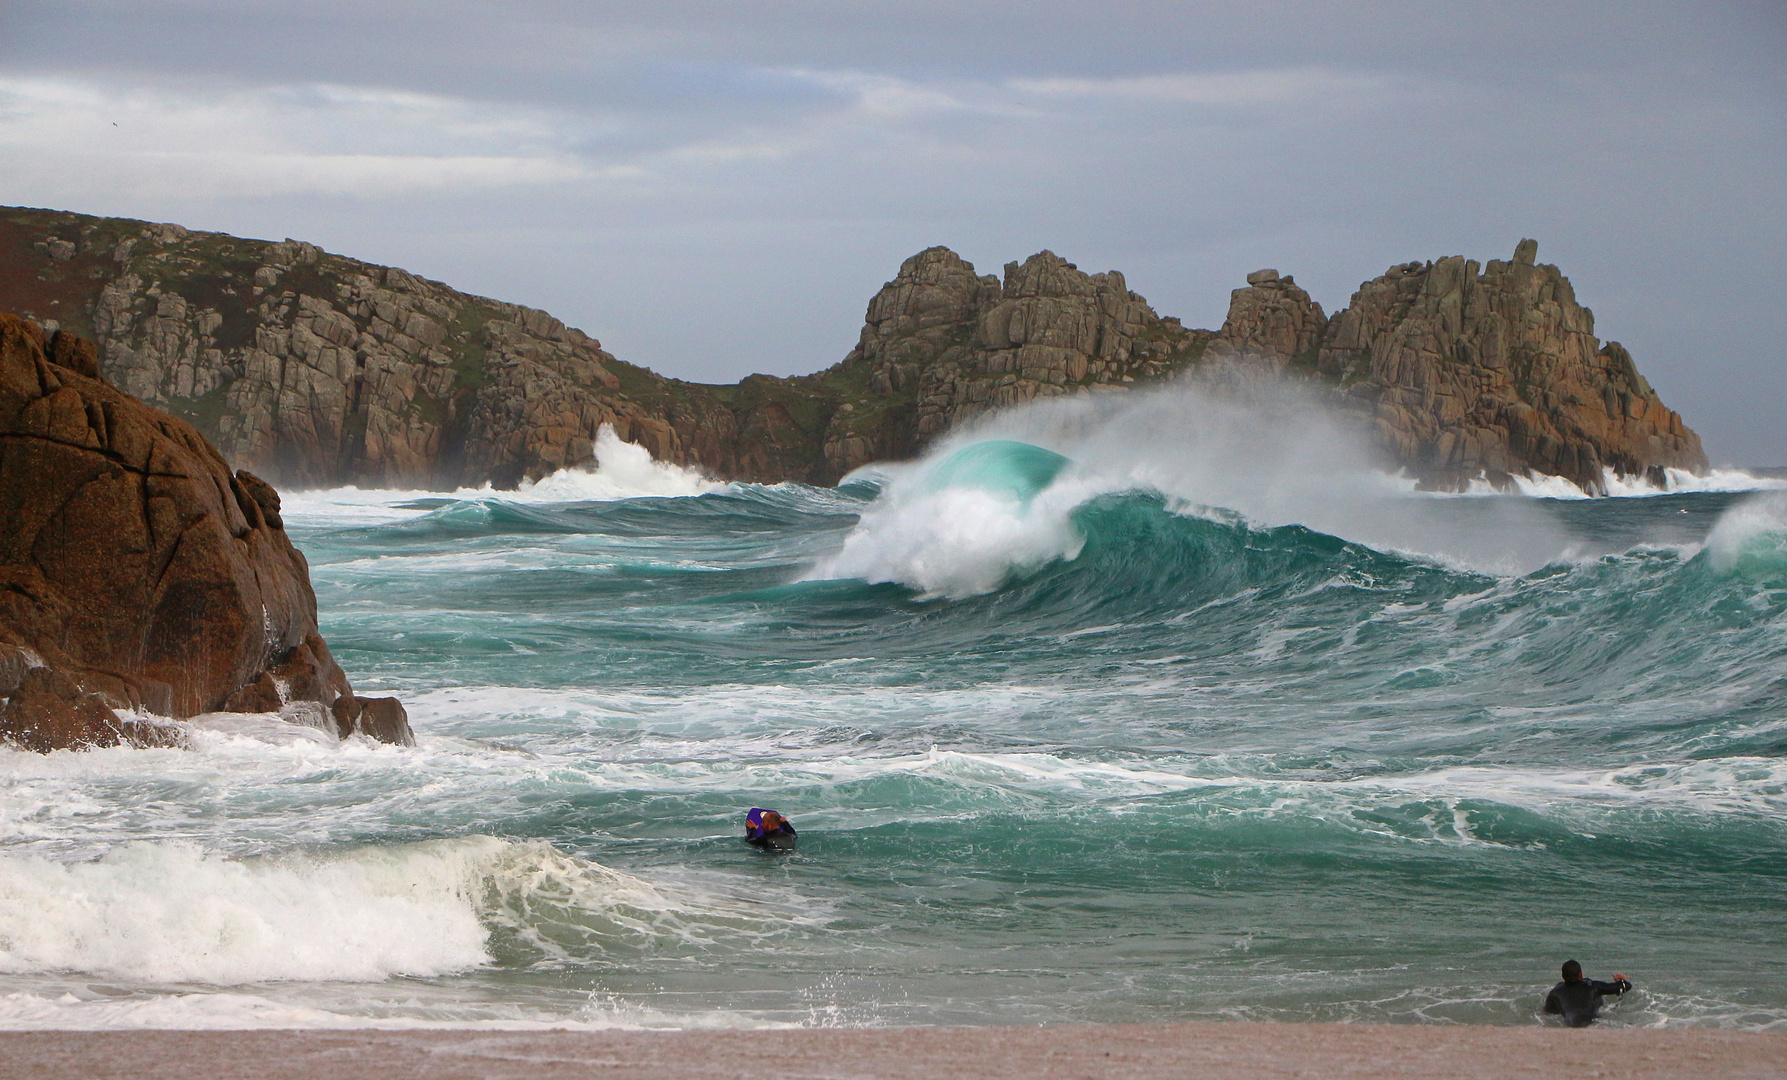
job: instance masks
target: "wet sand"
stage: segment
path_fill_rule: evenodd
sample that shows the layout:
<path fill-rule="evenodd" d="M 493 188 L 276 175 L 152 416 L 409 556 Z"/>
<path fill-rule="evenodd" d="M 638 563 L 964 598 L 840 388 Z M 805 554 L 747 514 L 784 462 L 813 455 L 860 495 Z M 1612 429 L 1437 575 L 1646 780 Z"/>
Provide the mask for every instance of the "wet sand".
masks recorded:
<path fill-rule="evenodd" d="M 1752 1033 L 1691 1029 L 1588 1029 L 1310 1024 L 1190 1023 L 1024 1027 L 640 1032 L 390 1031 L 62 1031 L 0 1033 L 0 1074 L 15 1080 L 78 1077 L 94 1080 L 212 1080 L 216 1078 L 430 1080 L 552 1080 L 595 1077 L 631 1080 L 816 1080 L 820 1078 L 973 1078 L 977 1080 L 1151 1080 L 1155 1078 L 1420 1078 L 1608 1077 L 1623 1080 L 1787 1077 L 1787 1032 Z"/>

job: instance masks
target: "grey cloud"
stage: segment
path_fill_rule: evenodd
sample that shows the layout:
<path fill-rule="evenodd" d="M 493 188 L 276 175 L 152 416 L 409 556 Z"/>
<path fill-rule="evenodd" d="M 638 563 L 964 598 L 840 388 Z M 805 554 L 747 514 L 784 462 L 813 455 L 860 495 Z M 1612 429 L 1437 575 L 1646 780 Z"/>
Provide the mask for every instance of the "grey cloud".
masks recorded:
<path fill-rule="evenodd" d="M 26 3 L 9 5 L 0 77 L 59 77 L 139 94 L 237 100 L 249 129 L 259 109 L 284 108 L 269 153 L 410 155 L 370 167 L 362 188 L 301 184 L 256 198 L 254 162 L 216 160 L 217 184 L 184 196 L 102 173 L 57 181 L 58 159 L 0 140 L 17 201 L 81 198 L 67 209 L 146 216 L 259 235 L 295 235 L 502 297 L 545 306 L 602 338 L 622 356 L 683 377 L 729 379 L 755 369 L 789 374 L 835 362 L 852 343 L 865 300 L 910 252 L 946 242 L 988 270 L 1047 246 L 1092 268 L 1118 268 L 1161 310 L 1212 326 L 1245 270 L 1276 264 L 1333 307 L 1391 262 L 1450 254 L 1505 258 L 1520 235 L 1535 235 L 1596 311 L 1601 335 L 1623 339 L 1667 398 L 1701 429 L 1715 458 L 1787 463 L 1787 429 L 1772 413 L 1787 397 L 1787 320 L 1772 284 L 1787 276 L 1787 219 L 1778 181 L 1787 163 L 1787 19 L 1776 4 L 1292 4 L 1078 3 L 480 4 Z M 410 112 L 339 101 L 333 88 L 432 95 L 441 103 Z M 404 180 L 455 156 L 435 187 Z M 342 158 L 305 164 L 326 179 Z"/>

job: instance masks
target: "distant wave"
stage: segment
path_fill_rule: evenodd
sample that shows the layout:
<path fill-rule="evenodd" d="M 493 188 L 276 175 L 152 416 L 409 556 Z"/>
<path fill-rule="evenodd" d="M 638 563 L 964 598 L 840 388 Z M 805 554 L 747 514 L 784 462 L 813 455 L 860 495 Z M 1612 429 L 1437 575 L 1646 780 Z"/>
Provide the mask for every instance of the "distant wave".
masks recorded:
<path fill-rule="evenodd" d="M 594 443 L 596 469 L 563 469 L 536 481 L 523 482 L 514 494 L 518 500 L 548 502 L 585 501 L 646 497 L 687 497 L 723 490 L 727 485 L 710 479 L 696 469 L 655 461 L 645 447 L 620 440 L 611 425 L 603 424 Z"/>
<path fill-rule="evenodd" d="M 1724 573 L 1753 572 L 1775 576 L 1787 576 L 1787 494 L 1773 493 L 1734 505 L 1723 514 L 1708 536 L 1707 547 L 1714 567 Z"/>
<path fill-rule="evenodd" d="M 1737 468 L 1713 469 L 1703 476 L 1684 470 L 1669 468 L 1664 470 L 1664 483 L 1660 486 L 1641 476 L 1622 477 L 1610 469 L 1603 469 L 1604 498 L 1640 498 L 1689 493 L 1736 493 L 1754 491 L 1787 490 L 1787 478 L 1761 475 Z M 1485 478 L 1476 479 L 1463 492 L 1421 492 L 1432 497 L 1491 497 L 1517 494 L 1535 498 L 1585 500 L 1597 497 L 1567 478 L 1533 472 L 1526 475 L 1510 476 L 1515 492 L 1495 487 Z M 1416 494 L 1416 479 L 1399 473 L 1388 480 L 1411 494 Z"/>
<path fill-rule="evenodd" d="M 498 500 L 509 503 L 542 504 L 646 498 L 672 498 L 697 496 L 726 490 L 729 485 L 710 479 L 696 469 L 654 460 L 647 448 L 621 440 L 610 425 L 601 426 L 594 444 L 596 467 L 564 469 L 534 481 L 525 481 L 515 490 L 499 490 L 488 484 L 473 488 L 462 487 L 451 491 L 346 487 L 280 493 L 286 510 L 310 521 L 347 524 L 400 520 L 434 508 L 405 505 L 440 500 L 471 501 Z"/>

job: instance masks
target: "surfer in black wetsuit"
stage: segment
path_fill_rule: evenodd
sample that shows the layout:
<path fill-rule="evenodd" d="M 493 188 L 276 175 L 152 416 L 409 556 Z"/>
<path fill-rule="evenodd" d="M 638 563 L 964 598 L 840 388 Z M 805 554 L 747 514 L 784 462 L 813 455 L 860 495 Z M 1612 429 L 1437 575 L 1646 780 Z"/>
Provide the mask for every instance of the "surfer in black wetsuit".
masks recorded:
<path fill-rule="evenodd" d="M 1571 959 L 1562 965 L 1562 980 L 1547 995 L 1542 1012 L 1562 1016 L 1568 1027 L 1586 1027 L 1595 1021 L 1603 996 L 1620 996 L 1632 988 L 1632 983 L 1622 975 L 1616 974 L 1612 983 L 1584 979 L 1580 963 Z"/>

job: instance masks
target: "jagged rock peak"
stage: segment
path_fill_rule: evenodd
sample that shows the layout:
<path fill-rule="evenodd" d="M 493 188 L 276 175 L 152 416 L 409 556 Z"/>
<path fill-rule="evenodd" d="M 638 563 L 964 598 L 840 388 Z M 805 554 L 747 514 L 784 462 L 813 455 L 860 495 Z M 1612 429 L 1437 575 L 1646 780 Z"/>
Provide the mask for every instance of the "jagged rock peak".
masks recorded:
<path fill-rule="evenodd" d="M 904 261 L 897 276 L 871 299 L 866 315 L 862 339 L 865 346 L 873 340 L 885 341 L 893 337 L 972 318 L 985 293 L 998 294 L 1000 287 L 997 278 L 977 276 L 973 266 L 945 246 L 930 247 Z"/>
<path fill-rule="evenodd" d="M 1209 359 L 1247 357 L 1265 362 L 1270 368 L 1281 369 L 1292 361 L 1311 366 L 1329 322 L 1320 305 L 1293 281 L 1292 275 L 1280 275 L 1276 269 L 1261 269 L 1246 275 L 1246 287 L 1233 290 L 1225 322 L 1212 344 Z"/>
<path fill-rule="evenodd" d="M 807 377 L 752 376 L 733 386 L 705 386 L 662 377 L 603 352 L 599 342 L 541 311 L 467 295 L 401 270 L 346 259 L 297 240 L 268 243 L 119 219 L 0 207 L 0 304 L 96 337 L 99 369 L 123 390 L 180 413 L 239 465 L 287 484 L 506 485 L 590 461 L 602 425 L 662 458 L 731 479 L 829 483 L 869 460 L 902 458 L 987 410 L 1058 394 L 1114 390 L 1182 374 L 1216 386 L 1237 375 L 1243 386 L 1282 376 L 1326 381 L 1344 406 L 1366 415 L 1392 463 L 1442 487 L 1535 468 L 1599 487 L 1602 468 L 1622 472 L 1705 467 L 1697 437 L 1660 403 L 1622 348 L 1595 342 L 1593 318 L 1555 268 L 1537 264 L 1537 243 L 1522 239 L 1511 260 L 1402 262 L 1368 283 L 1332 318 L 1287 274 L 1261 268 L 1234 292 L 1221 330 L 1194 330 L 1159 314 L 1114 271 L 1090 274 L 1048 250 L 986 276 L 945 246 L 918 251 L 871 299 L 855 346 L 839 365 Z"/>
<path fill-rule="evenodd" d="M 1316 370 L 1339 385 L 1343 399 L 1370 416 L 1379 441 L 1395 460 L 1431 486 L 1456 489 L 1478 477 L 1495 478 L 1530 471 L 1566 477 L 1590 492 L 1604 488 L 1604 472 L 1658 478 L 1667 467 L 1703 473 L 1708 464 L 1699 439 L 1657 396 L 1618 343 L 1599 344 L 1591 311 L 1578 303 L 1570 282 L 1554 265 L 1536 263 L 1537 242 L 1523 238 L 1510 261 L 1491 260 L 1482 266 L 1461 256 L 1399 264 L 1359 288 L 1348 307 L 1332 320 L 1320 348 Z"/>

